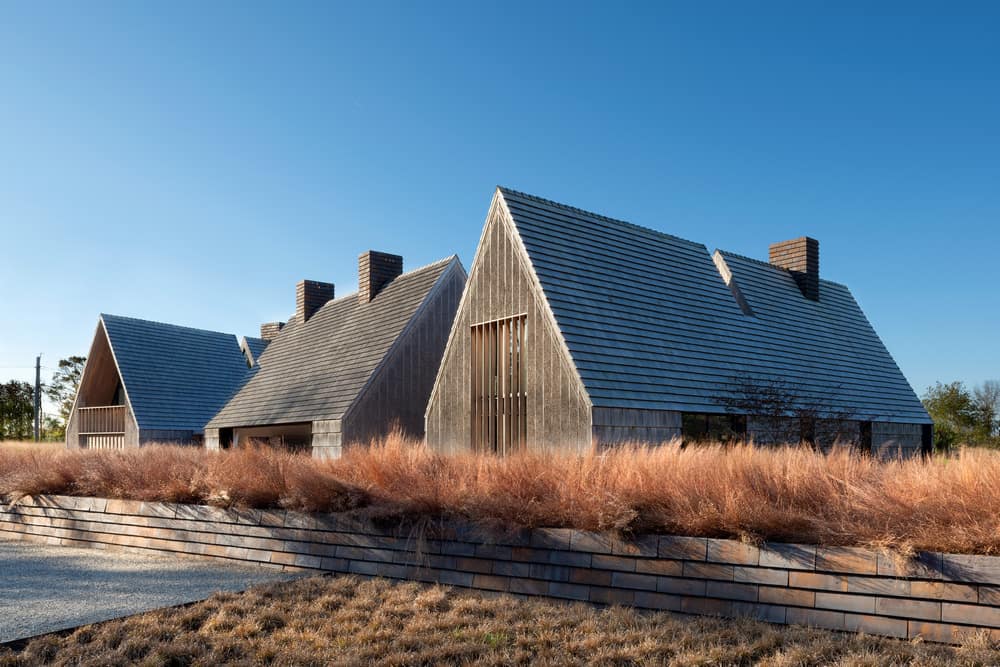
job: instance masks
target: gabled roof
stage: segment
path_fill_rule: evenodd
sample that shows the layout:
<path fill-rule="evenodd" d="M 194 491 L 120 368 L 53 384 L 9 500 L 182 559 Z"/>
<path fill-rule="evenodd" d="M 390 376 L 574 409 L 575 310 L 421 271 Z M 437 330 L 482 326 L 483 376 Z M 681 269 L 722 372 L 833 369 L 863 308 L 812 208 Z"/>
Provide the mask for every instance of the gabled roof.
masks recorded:
<path fill-rule="evenodd" d="M 187 430 L 201 432 L 206 422 L 235 392 L 248 376 L 249 370 L 235 335 L 107 314 L 102 314 L 100 318 L 107 335 L 128 398 L 140 429 Z"/>
<path fill-rule="evenodd" d="M 456 255 L 425 267 L 401 275 L 384 287 L 370 303 L 361 304 L 356 293 L 329 301 L 304 323 L 293 317 L 268 346 L 254 375 L 209 423 L 209 427 L 222 427 L 282 424 L 342 418 L 413 317 L 448 269 L 462 270 Z"/>
<path fill-rule="evenodd" d="M 722 252 L 718 268 L 704 245 L 500 187 L 501 193 L 592 403 L 597 407 L 621 407 L 720 413 L 726 411 L 725 397 L 733 397 L 734 381 L 751 377 L 764 383 L 780 380 L 804 399 L 848 413 L 854 418 L 929 423 L 926 411 L 846 287 L 821 279 L 819 301 L 806 300 L 789 272 L 766 263 Z M 746 314 L 719 271 L 729 270 L 751 314 Z"/>
<path fill-rule="evenodd" d="M 240 338 L 240 347 L 246 357 L 249 364 L 253 366 L 257 364 L 260 357 L 267 347 L 270 341 L 262 338 L 244 336 Z"/>

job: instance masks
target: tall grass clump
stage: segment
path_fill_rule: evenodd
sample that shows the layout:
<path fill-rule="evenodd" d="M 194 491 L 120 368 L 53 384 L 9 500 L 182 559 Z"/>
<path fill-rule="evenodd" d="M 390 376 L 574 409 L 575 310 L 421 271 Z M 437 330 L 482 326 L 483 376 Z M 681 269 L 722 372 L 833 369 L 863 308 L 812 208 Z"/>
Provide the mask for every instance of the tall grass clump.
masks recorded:
<path fill-rule="evenodd" d="M 629 535 L 652 532 L 714 537 L 876 547 L 901 551 L 930 550 L 1000 555 L 1000 452 L 968 449 L 951 458 L 882 461 L 843 449 L 822 453 L 799 447 L 764 448 L 749 446 L 628 446 L 580 455 L 555 451 L 531 451 L 508 457 L 467 454 L 448 456 L 435 453 L 421 443 L 393 435 L 365 447 L 348 448 L 341 460 L 323 461 L 278 449 L 252 448 L 216 452 L 160 445 L 125 451 L 0 450 L 0 492 L 10 502 L 24 495 L 52 493 L 320 512 L 357 511 L 385 519 L 460 519 L 518 527 L 569 527 Z"/>

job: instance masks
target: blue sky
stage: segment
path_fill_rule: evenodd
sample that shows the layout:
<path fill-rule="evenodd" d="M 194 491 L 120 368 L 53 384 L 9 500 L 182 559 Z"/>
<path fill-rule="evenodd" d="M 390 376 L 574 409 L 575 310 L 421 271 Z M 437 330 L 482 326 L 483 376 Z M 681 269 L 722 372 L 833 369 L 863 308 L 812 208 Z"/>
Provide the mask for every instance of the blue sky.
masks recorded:
<path fill-rule="evenodd" d="M 995 266 L 1000 237 L 1000 10 L 996 3 L 705 3 L 633 5 L 570 3 L 45 3 L 0 4 L 0 379 L 27 378 L 36 352 L 50 368 L 59 357 L 86 352 L 100 311 L 252 335 L 262 321 L 284 319 L 294 308 L 294 283 L 302 278 L 333 281 L 340 295 L 355 291 L 357 254 L 368 248 L 399 252 L 410 269 L 456 252 L 469 267 L 494 186 L 502 184 L 750 256 L 766 258 L 768 243 L 807 234 L 821 240 L 822 276 L 848 284 L 918 393 L 936 379 L 973 382 L 1000 377 L 1000 300 Z"/>

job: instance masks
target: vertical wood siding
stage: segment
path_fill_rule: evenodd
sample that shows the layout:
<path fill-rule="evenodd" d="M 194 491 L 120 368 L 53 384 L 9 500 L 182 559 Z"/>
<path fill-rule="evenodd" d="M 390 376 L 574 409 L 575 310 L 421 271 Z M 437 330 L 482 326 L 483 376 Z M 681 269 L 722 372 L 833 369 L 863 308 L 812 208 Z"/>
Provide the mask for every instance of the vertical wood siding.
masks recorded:
<path fill-rule="evenodd" d="M 107 406 L 112 404 L 116 388 L 121 380 L 103 325 L 99 323 L 90 350 L 79 389 L 77 400 L 68 420 L 66 432 L 66 443 L 68 448 L 93 447 L 97 445 L 107 446 L 113 442 L 116 448 L 123 447 L 130 448 L 139 446 L 139 435 L 137 423 L 134 413 L 126 397 L 124 421 L 124 436 L 113 441 L 106 439 L 91 439 L 88 443 L 87 436 L 82 436 L 81 432 L 86 430 L 81 423 L 80 408 Z"/>
<path fill-rule="evenodd" d="M 439 451 L 450 453 L 469 450 L 472 446 L 471 419 L 472 397 L 472 325 L 526 314 L 525 383 L 525 430 L 527 447 L 566 447 L 582 450 L 591 446 L 591 418 L 589 402 L 560 344 L 555 325 L 534 283 L 528 258 L 514 236 L 513 226 L 495 197 L 468 281 L 465 295 L 439 373 L 436 390 L 427 411 L 427 438 L 429 445 Z"/>
<path fill-rule="evenodd" d="M 682 413 L 674 411 L 650 410 L 615 408 L 604 408 L 594 407 L 593 412 L 593 439 L 598 446 L 606 446 L 625 443 L 639 443 L 655 445 L 669 442 L 682 436 Z"/>
<path fill-rule="evenodd" d="M 429 301 L 387 357 L 384 365 L 343 418 L 342 442 L 347 445 L 385 436 L 394 425 L 398 424 L 405 434 L 417 438 L 424 435 L 424 415 L 428 400 L 464 286 L 464 272 L 456 265 L 440 278 L 443 282 L 428 296 Z"/>
<path fill-rule="evenodd" d="M 526 341 L 527 335 L 525 314 L 471 326 L 471 370 L 472 376 L 471 425 L 473 450 L 504 454 L 525 448 L 527 435 L 525 382 L 524 377 L 524 357 L 527 353 Z"/>

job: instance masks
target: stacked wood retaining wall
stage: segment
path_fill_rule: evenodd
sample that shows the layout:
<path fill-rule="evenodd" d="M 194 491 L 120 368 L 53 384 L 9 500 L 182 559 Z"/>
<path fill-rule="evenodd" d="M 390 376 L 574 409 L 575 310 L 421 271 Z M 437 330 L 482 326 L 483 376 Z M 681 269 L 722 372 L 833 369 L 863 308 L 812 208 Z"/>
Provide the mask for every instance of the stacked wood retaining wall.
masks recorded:
<path fill-rule="evenodd" d="M 350 515 L 312 515 L 280 510 L 230 510 L 203 506 L 43 495 L 0 509 L 0 538 L 29 540 L 55 544 L 228 559 L 270 567 L 293 568 L 441 583 L 468 588 L 723 617 L 749 616 L 772 622 L 945 642 L 960 642 L 984 630 L 1000 640 L 1000 557 L 923 553 L 904 568 L 888 555 L 866 549 L 771 543 L 758 547 L 730 540 L 668 536 L 644 536 L 625 542 L 602 534 L 568 529 L 540 529 L 510 533 L 457 523 L 384 527 Z"/>

